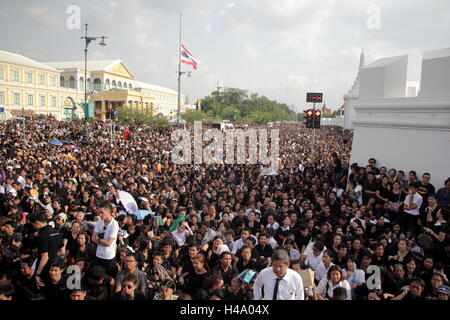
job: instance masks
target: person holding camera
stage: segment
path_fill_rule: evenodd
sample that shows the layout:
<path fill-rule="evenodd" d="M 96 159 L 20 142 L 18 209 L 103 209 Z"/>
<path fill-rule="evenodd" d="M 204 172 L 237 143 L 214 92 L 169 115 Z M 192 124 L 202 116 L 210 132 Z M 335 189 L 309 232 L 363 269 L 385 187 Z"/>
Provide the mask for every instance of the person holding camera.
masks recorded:
<path fill-rule="evenodd" d="M 114 265 L 117 247 L 116 240 L 118 235 L 119 227 L 118 222 L 111 216 L 111 208 L 109 204 L 105 203 L 98 209 L 101 219 L 96 224 L 92 238 L 92 242 L 97 245 L 96 254 L 96 260 L 97 264 L 103 267 L 108 275 L 115 278 L 115 265 Z"/>

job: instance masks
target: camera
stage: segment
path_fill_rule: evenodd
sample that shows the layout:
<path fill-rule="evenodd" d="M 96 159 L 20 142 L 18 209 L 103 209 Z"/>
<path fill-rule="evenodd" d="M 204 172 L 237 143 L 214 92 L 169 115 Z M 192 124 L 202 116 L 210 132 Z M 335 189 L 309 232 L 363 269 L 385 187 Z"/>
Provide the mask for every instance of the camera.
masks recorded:
<path fill-rule="evenodd" d="M 98 236 L 100 240 L 104 240 L 103 239 L 105 235 L 105 233 L 103 232 L 101 233 L 99 233 Z"/>

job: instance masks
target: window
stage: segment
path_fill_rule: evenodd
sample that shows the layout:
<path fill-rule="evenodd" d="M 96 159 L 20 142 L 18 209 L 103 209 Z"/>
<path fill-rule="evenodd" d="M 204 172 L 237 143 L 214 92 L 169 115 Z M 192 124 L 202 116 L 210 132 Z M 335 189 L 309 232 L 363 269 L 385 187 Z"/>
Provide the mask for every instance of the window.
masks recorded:
<path fill-rule="evenodd" d="M 116 82 L 114 79 L 112 82 L 112 89 L 116 89 L 117 87 L 116 86 Z"/>
<path fill-rule="evenodd" d="M 119 80 L 118 85 L 118 89 L 121 90 L 122 88 L 122 84 Z"/>
<path fill-rule="evenodd" d="M 30 73 L 26 73 L 26 82 L 28 83 L 32 83 L 32 74 Z"/>
<path fill-rule="evenodd" d="M 42 106 L 46 106 L 46 101 L 44 100 L 46 100 L 44 95 L 41 95 L 40 98 L 40 105 Z"/>
<path fill-rule="evenodd" d="M 80 90 L 83 90 L 84 92 L 84 78 L 82 77 L 80 77 L 79 82 L 79 86 Z"/>
<path fill-rule="evenodd" d="M 93 90 L 97 91 L 101 91 L 101 80 L 98 78 L 96 78 L 93 83 Z"/>
<path fill-rule="evenodd" d="M 71 88 L 75 88 L 75 79 L 72 75 L 69 80 L 69 87 Z"/>
<path fill-rule="evenodd" d="M 14 93 L 14 104 L 16 105 L 20 105 L 20 93 Z"/>
<path fill-rule="evenodd" d="M 14 70 L 12 74 L 13 76 L 13 81 L 19 81 L 19 72 L 16 70 Z"/>
<path fill-rule="evenodd" d="M 28 105 L 32 106 L 34 104 L 33 101 L 33 95 L 29 94 L 28 97 Z"/>
<path fill-rule="evenodd" d="M 40 74 L 39 77 L 39 84 L 43 86 L 44 84 L 45 86 L 45 74 Z"/>
<path fill-rule="evenodd" d="M 57 105 L 57 103 L 56 96 L 52 96 L 51 99 L 51 105 L 52 107 L 56 107 Z"/>
<path fill-rule="evenodd" d="M 50 82 L 52 87 L 56 87 L 56 78 L 55 76 L 51 76 L 50 78 Z"/>
<path fill-rule="evenodd" d="M 0 80 L 3 80 L 4 78 L 4 73 L 3 68 L 0 68 Z"/>
<path fill-rule="evenodd" d="M 0 91 L 0 105 L 6 104 L 5 103 L 5 93 L 4 91 Z"/>
<path fill-rule="evenodd" d="M 132 91 L 132 84 L 130 82 L 129 86 L 128 86 L 130 91 Z"/>
<path fill-rule="evenodd" d="M 60 87 L 65 87 L 65 80 L 63 76 L 61 76 L 60 79 Z"/>
<path fill-rule="evenodd" d="M 123 85 L 123 89 L 126 90 L 127 90 L 127 85 L 124 81 Z"/>
<path fill-rule="evenodd" d="M 110 81 L 108 78 L 105 83 L 105 90 L 108 91 L 110 90 Z"/>

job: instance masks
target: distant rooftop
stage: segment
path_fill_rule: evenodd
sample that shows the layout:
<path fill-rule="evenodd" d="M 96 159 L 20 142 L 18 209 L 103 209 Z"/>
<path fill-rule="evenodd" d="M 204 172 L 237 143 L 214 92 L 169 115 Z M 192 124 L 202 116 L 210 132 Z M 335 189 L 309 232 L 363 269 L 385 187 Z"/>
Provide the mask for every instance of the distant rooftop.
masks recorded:
<path fill-rule="evenodd" d="M 20 54 L 14 53 L 8 51 L 0 50 L 0 61 L 3 62 L 32 67 L 46 70 L 57 71 L 56 69 L 46 64 L 38 62 L 32 59 L 26 57 Z"/>

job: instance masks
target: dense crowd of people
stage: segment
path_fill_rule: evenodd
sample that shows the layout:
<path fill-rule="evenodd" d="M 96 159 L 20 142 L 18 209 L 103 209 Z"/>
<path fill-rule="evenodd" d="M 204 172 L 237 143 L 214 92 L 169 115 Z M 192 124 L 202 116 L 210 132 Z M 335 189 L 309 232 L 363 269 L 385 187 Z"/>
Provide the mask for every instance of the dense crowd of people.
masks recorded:
<path fill-rule="evenodd" d="M 419 176 L 411 170 L 406 177 L 401 168 L 379 167 L 373 157 L 365 164 L 350 163 L 352 133 L 337 127 L 326 127 L 316 130 L 315 158 L 310 158 L 311 130 L 298 123 L 273 124 L 280 132 L 280 162 L 278 175 L 263 176 L 259 165 L 237 164 L 181 165 L 171 162 L 171 127 L 139 126 L 128 128 L 118 126 L 113 142 L 110 137 L 109 122 L 96 121 L 90 127 L 90 144 L 81 144 L 82 126 L 72 122 L 62 122 L 49 118 L 41 120 L 29 119 L 25 122 L 7 121 L 0 124 L 0 300 L 227 300 L 288 299 L 333 300 L 409 300 L 424 299 L 447 300 L 450 293 L 448 277 L 450 257 L 448 222 L 450 205 L 450 177 L 442 188 L 435 188 L 428 173 Z M 374 265 L 379 268 L 380 287 L 368 284 Z M 310 286 L 298 275 L 308 269 L 314 271 Z M 264 281 L 274 281 L 264 294 Z M 276 279 L 268 272 L 274 268 Z"/>

